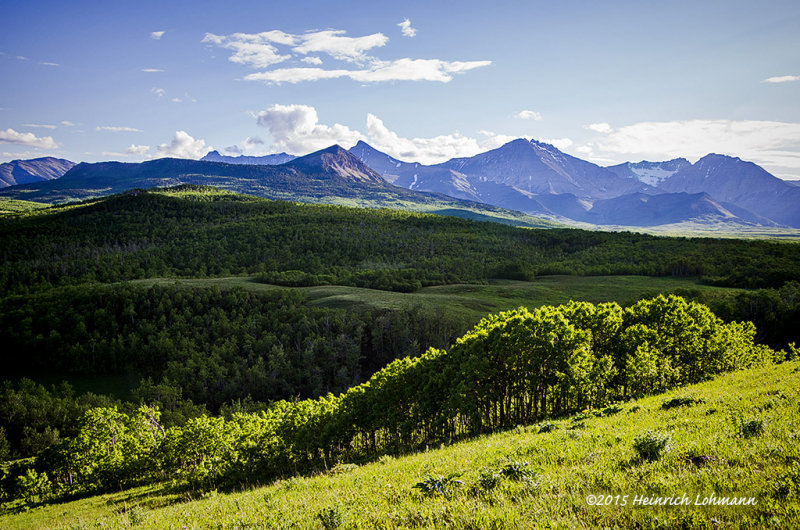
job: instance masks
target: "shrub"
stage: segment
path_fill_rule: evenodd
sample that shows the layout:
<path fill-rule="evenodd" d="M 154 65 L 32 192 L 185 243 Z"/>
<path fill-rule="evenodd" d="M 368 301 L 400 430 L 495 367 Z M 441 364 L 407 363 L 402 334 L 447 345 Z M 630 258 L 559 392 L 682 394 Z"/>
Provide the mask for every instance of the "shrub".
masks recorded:
<path fill-rule="evenodd" d="M 456 487 L 463 485 L 462 481 L 456 479 L 464 473 L 453 473 L 447 476 L 427 475 L 423 481 L 419 482 L 413 486 L 414 489 L 418 489 L 423 493 L 427 495 L 445 495 L 451 491 Z"/>
<path fill-rule="evenodd" d="M 557 429 L 557 425 L 556 425 L 552 423 L 545 423 L 541 425 L 540 424 L 538 431 L 540 433 L 546 433 L 551 432 Z"/>
<path fill-rule="evenodd" d="M 534 470 L 528 469 L 529 464 L 527 461 L 521 462 L 514 461 L 507 464 L 500 470 L 499 474 L 512 480 L 524 480 L 530 478 L 534 475 Z"/>
<path fill-rule="evenodd" d="M 478 486 L 482 489 L 486 491 L 490 491 L 496 488 L 500 483 L 502 479 L 501 475 L 493 470 L 489 469 L 482 470 L 478 479 Z"/>
<path fill-rule="evenodd" d="M 334 506 L 320 511 L 317 513 L 317 517 L 325 530 L 331 530 L 339 528 L 344 524 L 344 515 L 337 506 Z"/>
<path fill-rule="evenodd" d="M 759 435 L 765 431 L 766 422 L 762 419 L 755 419 L 743 420 L 744 419 L 738 421 L 737 430 L 740 435 L 746 438 Z"/>
<path fill-rule="evenodd" d="M 651 461 L 657 460 L 669 450 L 671 437 L 667 434 L 654 431 L 648 431 L 643 434 L 634 438 L 633 447 L 640 459 Z"/>
<path fill-rule="evenodd" d="M 662 402 L 662 409 L 669 409 L 678 407 L 683 406 L 692 406 L 696 404 L 700 404 L 705 403 L 705 400 L 701 398 L 696 398 L 689 396 L 679 396 L 666 400 Z"/>

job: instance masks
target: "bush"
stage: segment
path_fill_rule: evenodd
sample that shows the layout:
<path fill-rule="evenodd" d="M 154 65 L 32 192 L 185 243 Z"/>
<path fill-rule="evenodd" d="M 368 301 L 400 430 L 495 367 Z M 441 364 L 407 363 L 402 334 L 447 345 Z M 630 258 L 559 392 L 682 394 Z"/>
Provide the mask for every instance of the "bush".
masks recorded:
<path fill-rule="evenodd" d="M 464 473 L 453 473 L 447 476 L 427 475 L 423 481 L 419 482 L 413 486 L 414 489 L 418 489 L 423 493 L 427 495 L 445 495 L 451 491 L 456 487 L 463 485 L 462 481 L 456 479 Z"/>
<path fill-rule="evenodd" d="M 501 475 L 493 470 L 489 469 L 482 470 L 478 479 L 478 486 L 482 489 L 486 491 L 490 491 L 496 488 L 500 483 L 502 479 Z"/>
<path fill-rule="evenodd" d="M 640 459 L 644 460 L 653 461 L 657 460 L 670 449 L 670 435 L 654 431 L 648 431 L 643 434 L 634 438 L 633 447 Z"/>
<path fill-rule="evenodd" d="M 737 430 L 740 435 L 746 438 L 763 434 L 765 430 L 766 422 L 762 419 L 755 419 L 743 420 L 744 419 L 738 421 Z"/>
<path fill-rule="evenodd" d="M 689 396 L 679 396 L 663 401 L 662 404 L 662 409 L 669 409 L 678 407 L 683 406 L 692 406 L 696 404 L 700 404 L 705 403 L 705 399 L 700 399 Z"/>

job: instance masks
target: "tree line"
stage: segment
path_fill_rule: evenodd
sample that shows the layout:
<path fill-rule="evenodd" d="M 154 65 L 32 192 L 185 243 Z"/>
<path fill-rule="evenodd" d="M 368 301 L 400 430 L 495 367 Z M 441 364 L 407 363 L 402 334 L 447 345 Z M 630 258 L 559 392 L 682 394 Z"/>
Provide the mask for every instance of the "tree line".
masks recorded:
<path fill-rule="evenodd" d="M 113 282 L 153 277 L 203 277 L 251 274 L 282 285 L 310 285 L 330 283 L 406 291 L 429 285 L 486 281 L 491 278 L 530 280 L 543 274 L 699 276 L 714 284 L 744 287 L 778 288 L 787 281 L 800 279 L 800 245 L 782 242 L 673 238 L 627 233 L 596 232 L 573 229 L 526 229 L 493 223 L 391 210 L 375 210 L 275 201 L 206 190 L 176 192 L 152 190 L 128 193 L 25 217 L 0 218 L 0 293 L 25 292 L 52 286 L 93 282 Z"/>

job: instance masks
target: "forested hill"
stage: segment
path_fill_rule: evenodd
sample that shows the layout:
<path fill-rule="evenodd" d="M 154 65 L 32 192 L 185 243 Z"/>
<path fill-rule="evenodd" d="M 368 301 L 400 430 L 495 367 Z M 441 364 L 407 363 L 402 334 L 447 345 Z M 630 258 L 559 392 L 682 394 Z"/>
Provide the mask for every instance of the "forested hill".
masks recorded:
<path fill-rule="evenodd" d="M 543 274 L 630 274 L 654 276 L 699 276 L 709 283 L 742 287 L 777 287 L 790 280 L 800 280 L 800 246 L 788 242 L 668 238 L 628 233 L 607 233 L 568 229 L 538 230 L 393 210 L 375 210 L 274 201 L 223 192 L 212 188 L 185 187 L 169 190 L 134 191 L 74 206 L 50 209 L 38 214 L 0 219 L 0 288 L 4 293 L 21 292 L 37 287 L 93 281 L 112 282 L 152 277 L 199 277 L 258 274 L 264 282 L 288 285 L 339 284 L 409 292 L 425 285 L 484 282 L 491 278 L 530 279 Z"/>

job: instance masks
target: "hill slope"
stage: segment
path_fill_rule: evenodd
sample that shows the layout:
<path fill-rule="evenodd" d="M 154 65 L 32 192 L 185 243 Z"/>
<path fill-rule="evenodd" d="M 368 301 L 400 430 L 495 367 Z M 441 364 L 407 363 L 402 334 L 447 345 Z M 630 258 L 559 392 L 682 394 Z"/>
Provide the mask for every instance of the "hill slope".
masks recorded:
<path fill-rule="evenodd" d="M 796 411 L 800 385 L 800 366 L 797 361 L 734 373 L 666 395 L 650 397 L 600 411 L 518 429 L 407 456 L 389 457 L 362 465 L 331 466 L 330 471 L 315 476 L 280 480 L 268 486 L 231 494 L 170 491 L 169 487 L 140 488 L 2 516 L 0 522 L 4 528 L 42 528 L 60 525 L 99 525 L 110 528 L 207 527 L 230 528 L 254 526 L 307 528 L 334 527 L 461 528 L 526 528 L 546 524 L 562 527 L 761 527 L 764 520 L 781 529 L 800 526 L 800 508 L 796 500 L 800 490 L 800 452 L 796 439 L 800 424 Z M 640 460 L 633 448 L 635 438 L 653 430 L 670 435 L 670 449 L 655 461 Z M 444 494 L 425 495 L 414 485 L 427 480 L 429 484 L 456 473 L 463 486 L 452 485 Z M 635 505 L 636 499 L 681 498 L 689 498 L 683 506 Z M 714 505 L 712 498 L 755 498 L 750 506 Z M 686 406 L 664 408 L 664 403 L 675 397 L 695 399 Z M 588 504 L 589 495 L 604 496 L 602 506 Z M 743 426 L 752 421 L 754 426 L 763 421 L 764 430 Z"/>

